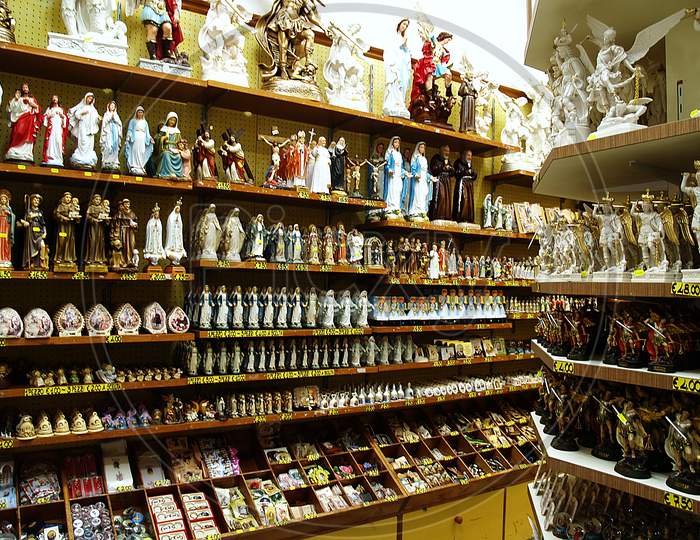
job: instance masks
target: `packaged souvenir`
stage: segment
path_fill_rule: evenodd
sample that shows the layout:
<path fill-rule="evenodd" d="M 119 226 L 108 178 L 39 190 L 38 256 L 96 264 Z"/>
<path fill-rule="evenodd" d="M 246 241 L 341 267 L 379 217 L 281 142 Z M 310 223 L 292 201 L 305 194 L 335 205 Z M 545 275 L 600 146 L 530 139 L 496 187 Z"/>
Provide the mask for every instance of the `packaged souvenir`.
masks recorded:
<path fill-rule="evenodd" d="M 84 317 L 73 303 L 68 303 L 59 309 L 54 316 L 54 323 L 59 337 L 76 336 L 80 336 L 85 326 Z"/>
<path fill-rule="evenodd" d="M 24 337 L 29 339 L 38 338 L 49 338 L 53 332 L 53 323 L 48 313 L 43 308 L 34 308 L 25 316 L 23 321 L 24 325 Z"/>
<path fill-rule="evenodd" d="M 142 320 L 143 328 L 148 332 L 152 334 L 162 334 L 167 333 L 167 327 L 166 314 L 161 305 L 157 302 L 153 302 L 144 308 Z"/>
<path fill-rule="evenodd" d="M 124 303 L 117 308 L 113 315 L 114 325 L 116 328 L 118 335 L 138 335 L 142 320 L 136 309 L 129 303 Z"/>
<path fill-rule="evenodd" d="M 113 327 L 113 320 L 108 310 L 101 304 L 94 304 L 86 313 L 85 320 L 85 324 L 88 331 L 88 335 L 93 336 L 106 336 L 110 335 Z"/>

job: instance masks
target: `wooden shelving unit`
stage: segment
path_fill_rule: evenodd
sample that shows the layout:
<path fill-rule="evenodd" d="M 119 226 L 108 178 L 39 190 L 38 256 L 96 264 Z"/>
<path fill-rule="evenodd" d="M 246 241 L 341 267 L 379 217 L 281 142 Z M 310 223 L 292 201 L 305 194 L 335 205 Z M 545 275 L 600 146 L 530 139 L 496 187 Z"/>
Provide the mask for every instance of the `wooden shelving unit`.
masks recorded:
<path fill-rule="evenodd" d="M 63 272 L 27 271 L 13 270 L 4 270 L 0 269 L 0 280 L 30 280 L 34 281 L 49 280 L 76 281 L 135 281 L 162 282 L 193 281 L 194 277 L 193 273 L 175 274 L 160 272 L 125 273 L 113 272 L 102 273 L 82 272 L 69 273 Z"/>
<path fill-rule="evenodd" d="M 13 387 L 0 390 L 0 399 L 19 398 L 40 398 L 50 396 L 67 396 L 81 394 L 92 394 L 106 392 L 119 392 L 167 390 L 204 385 L 235 384 L 253 382 L 319 378 L 382 374 L 400 372 L 408 373 L 421 370 L 524 361 L 536 359 L 536 354 L 522 353 L 489 357 L 479 356 L 451 360 L 359 367 L 278 371 L 262 373 L 248 373 L 181 377 L 177 379 L 144 381 L 85 384 L 45 387 Z"/>
<path fill-rule="evenodd" d="M 532 340 L 532 349 L 534 354 L 552 371 L 580 377 L 653 388 L 671 391 L 679 391 L 697 394 L 700 390 L 700 372 L 686 371 L 680 371 L 673 373 L 661 373 L 651 372 L 645 369 L 636 369 L 626 368 L 615 365 L 607 365 L 597 358 L 586 361 L 573 361 L 563 357 L 550 355 L 544 347 Z"/>
<path fill-rule="evenodd" d="M 470 228 L 457 226 L 436 225 L 430 222 L 412 222 L 401 220 L 383 220 L 385 221 L 373 222 L 364 224 L 361 228 L 364 230 L 381 232 L 386 231 L 393 230 L 405 232 L 410 231 L 420 231 L 434 233 L 454 234 L 481 239 L 514 240 L 532 240 L 534 235 L 525 233 L 516 233 L 502 230 Z"/>
<path fill-rule="evenodd" d="M 499 185 L 511 185 L 531 188 L 533 184 L 533 180 L 536 175 L 534 172 L 522 170 L 514 170 L 485 176 L 483 180 L 494 182 L 496 186 Z"/>
<path fill-rule="evenodd" d="M 615 462 L 606 461 L 592 456 L 589 449 L 583 449 L 573 452 L 564 452 L 551 447 L 553 436 L 544 434 L 538 418 L 532 412 L 532 417 L 540 439 L 544 445 L 547 455 L 547 464 L 553 470 L 566 473 L 607 486 L 611 488 L 659 503 L 664 505 L 667 497 L 680 497 L 691 501 L 690 505 L 694 514 L 700 515 L 700 496 L 689 495 L 665 485 L 666 475 L 659 473 L 652 473 L 651 479 L 639 480 L 625 477 L 614 471 Z"/>
<path fill-rule="evenodd" d="M 534 284 L 534 280 L 509 280 L 505 281 L 488 279 L 476 279 L 457 277 L 442 278 L 433 280 L 426 278 L 398 277 L 387 276 L 383 282 L 392 285 L 414 285 L 437 286 L 481 287 L 494 287 L 498 288 L 515 287 L 525 288 L 530 287 Z"/>
<path fill-rule="evenodd" d="M 149 343 L 158 343 L 191 341 L 195 338 L 193 333 L 174 334 L 169 333 L 167 334 L 112 335 L 108 336 L 85 336 L 63 337 L 36 338 L 32 339 L 24 338 L 0 338 L 0 347 L 14 348 L 25 347 L 77 346 L 102 344 L 113 345 Z"/>
<path fill-rule="evenodd" d="M 377 268 L 345 264 L 345 265 L 338 264 L 334 265 L 283 263 L 274 263 L 263 261 L 247 261 L 239 262 L 217 261 L 204 261 L 196 260 L 191 263 L 191 269 L 222 270 L 238 270 L 261 271 L 300 272 L 323 273 L 344 273 L 360 275 L 385 275 L 388 271 L 383 268 Z"/>
<path fill-rule="evenodd" d="M 560 294 L 586 296 L 621 297 L 644 298 L 672 298 L 684 295 L 673 292 L 679 287 L 673 283 L 629 282 L 595 282 L 586 280 L 584 281 L 548 281 L 536 282 L 531 286 L 534 292 L 549 294 Z"/>
<path fill-rule="evenodd" d="M 107 440 L 165 436 L 181 433 L 191 434 L 196 432 L 217 431 L 265 423 L 304 421 L 320 418 L 364 414 L 386 410 L 395 410 L 427 405 L 476 399 L 498 395 L 514 394 L 536 390 L 540 384 L 532 384 L 515 387 L 506 387 L 500 390 L 493 390 L 427 398 L 418 398 L 359 406 L 330 409 L 319 409 L 286 413 L 242 417 L 229 419 L 175 424 L 162 424 L 119 430 L 106 430 L 101 432 L 76 435 L 55 436 L 24 441 L 13 439 L 0 440 L 0 450 L 38 448 L 51 448 L 84 443 L 99 443 Z"/>

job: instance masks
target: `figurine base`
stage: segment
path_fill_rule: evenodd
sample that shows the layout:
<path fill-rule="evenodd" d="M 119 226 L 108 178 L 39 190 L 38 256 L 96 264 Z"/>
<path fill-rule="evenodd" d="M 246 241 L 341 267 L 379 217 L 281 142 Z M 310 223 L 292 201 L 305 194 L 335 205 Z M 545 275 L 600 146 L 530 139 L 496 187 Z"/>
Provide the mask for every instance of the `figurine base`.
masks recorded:
<path fill-rule="evenodd" d="M 16 42 L 14 33 L 11 31 L 3 27 L 0 27 L 0 42 L 16 43 L 14 42 Z"/>
<path fill-rule="evenodd" d="M 201 60 L 202 66 L 202 72 L 201 79 L 222 82 L 228 84 L 247 88 L 250 86 L 247 73 L 244 67 L 241 71 L 236 72 L 213 68 L 204 66 L 206 62 L 203 57 Z"/>
<path fill-rule="evenodd" d="M 439 227 L 445 226 L 446 227 L 455 227 L 457 226 L 457 222 L 452 220 L 448 220 L 438 219 L 439 220 L 434 220 L 433 219 L 432 224 Z"/>
<path fill-rule="evenodd" d="M 587 137 L 587 140 L 593 140 L 598 138 L 622 134 L 648 128 L 644 125 L 626 123 L 622 123 L 607 125 L 606 124 L 605 120 L 603 120 L 596 131 Z"/>
<path fill-rule="evenodd" d="M 95 38 L 70 36 L 58 33 L 48 32 L 48 50 L 82 57 L 97 60 L 125 65 L 129 64 L 127 55 L 128 47 L 128 43 L 117 43 Z"/>
<path fill-rule="evenodd" d="M 651 478 L 651 474 L 646 464 L 646 459 L 628 457 L 623 459 L 616 464 L 614 468 L 615 472 L 629 478 L 640 479 L 647 479 Z"/>
<path fill-rule="evenodd" d="M 700 495 L 700 475 L 689 472 L 680 472 L 671 476 L 666 480 L 666 484 L 670 487 L 679 491 L 693 495 Z"/>
<path fill-rule="evenodd" d="M 553 439 L 551 443 L 552 448 L 562 451 L 569 451 L 571 452 L 579 450 L 579 446 L 576 441 L 568 432 L 564 432 L 558 436 Z"/>
<path fill-rule="evenodd" d="M 596 444 L 596 437 L 594 433 L 590 431 L 586 431 L 578 435 L 577 439 L 576 439 L 579 445 L 585 448 L 589 448 L 593 449 Z"/>
<path fill-rule="evenodd" d="M 554 140 L 553 147 L 556 147 L 585 142 L 590 134 L 590 127 L 586 124 L 571 125 L 568 125 L 558 133 Z"/>
<path fill-rule="evenodd" d="M 157 265 L 153 265 L 149 264 L 146 268 L 146 272 L 150 274 L 161 273 L 163 273 L 163 269 L 161 266 Z"/>
<path fill-rule="evenodd" d="M 139 68 L 161 73 L 179 76 L 192 77 L 192 67 L 173 63 L 158 61 L 160 60 L 153 60 L 141 58 L 138 65 Z"/>
<path fill-rule="evenodd" d="M 168 274 L 185 274 L 186 272 L 185 268 L 183 266 L 177 265 L 170 265 L 170 266 L 165 267 L 164 272 Z"/>
<path fill-rule="evenodd" d="M 58 273 L 74 273 L 78 271 L 77 264 L 73 263 L 62 263 L 54 262 L 53 268 L 53 272 Z"/>
<path fill-rule="evenodd" d="M 335 190 L 335 189 L 331 191 L 331 193 L 332 195 L 340 197 L 347 197 L 348 195 L 348 193 L 346 191 L 342 190 Z"/>
<path fill-rule="evenodd" d="M 591 277 L 591 282 L 629 282 L 632 277 L 632 272 L 613 271 L 607 270 L 609 271 L 602 271 L 592 272 Z"/>
<path fill-rule="evenodd" d="M 643 368 L 647 366 L 647 362 L 642 359 L 635 357 L 624 357 L 619 359 L 617 364 L 621 367 L 632 369 L 639 369 Z"/>
<path fill-rule="evenodd" d="M 278 77 L 273 77 L 263 83 L 263 89 L 275 93 L 285 95 L 321 102 L 322 100 L 321 93 L 319 87 L 314 83 L 291 79 L 285 79 Z"/>
<path fill-rule="evenodd" d="M 700 269 L 681 269 L 682 278 L 682 282 L 687 283 L 700 283 Z"/>
<path fill-rule="evenodd" d="M 108 268 L 106 264 L 92 263 L 90 264 L 86 264 L 85 267 L 85 272 L 88 273 L 106 273 L 108 272 Z"/>
<path fill-rule="evenodd" d="M 362 99 L 347 99 L 339 96 L 337 97 L 333 95 L 330 90 L 327 90 L 326 93 L 327 100 L 330 105 L 356 110 L 364 112 L 369 112 L 369 109 L 367 101 Z"/>
<path fill-rule="evenodd" d="M 406 119 L 410 119 L 410 113 L 407 108 L 401 109 L 386 109 L 385 107 L 381 113 L 385 116 L 402 118 Z"/>
<path fill-rule="evenodd" d="M 648 371 L 652 372 L 661 373 L 673 373 L 677 371 L 677 367 L 675 363 L 669 360 L 657 360 L 655 361 L 651 361 L 648 366 Z"/>
<path fill-rule="evenodd" d="M 508 154 L 502 158 L 502 163 L 500 171 L 502 173 L 518 170 L 522 170 L 532 172 L 536 172 L 537 167 L 535 167 L 529 157 L 524 152 L 518 152 L 514 153 Z"/>
<path fill-rule="evenodd" d="M 655 272 L 645 271 L 643 275 L 639 276 L 633 275 L 631 279 L 632 282 L 664 283 L 671 283 L 680 280 L 681 276 L 675 272 Z"/>

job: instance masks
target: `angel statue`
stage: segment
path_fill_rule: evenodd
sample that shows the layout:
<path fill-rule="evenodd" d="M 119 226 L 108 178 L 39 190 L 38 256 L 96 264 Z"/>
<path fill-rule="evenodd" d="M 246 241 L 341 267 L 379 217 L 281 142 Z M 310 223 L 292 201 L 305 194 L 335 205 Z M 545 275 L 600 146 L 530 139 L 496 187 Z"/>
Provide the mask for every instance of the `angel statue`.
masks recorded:
<path fill-rule="evenodd" d="M 493 118 L 491 106 L 493 97 L 498 85 L 488 80 L 489 73 L 485 72 L 480 72 L 473 77 L 472 82 L 477 93 L 475 105 L 475 119 L 476 131 L 479 136 L 488 138 L 492 126 Z"/>
<path fill-rule="evenodd" d="M 361 56 L 369 50 L 369 46 L 358 36 L 362 27 L 358 24 L 351 24 L 344 30 L 332 23 L 328 26 L 328 32 L 332 42 L 328 58 L 323 68 L 323 75 L 328 85 L 326 92 L 327 100 L 331 104 L 363 111 L 368 111 L 368 95 L 364 82 L 364 67 Z"/>
<path fill-rule="evenodd" d="M 315 36 L 314 27 L 319 27 L 326 35 L 328 32 L 319 20 L 317 5 L 323 5 L 320 0 L 274 0 L 269 12 L 259 18 L 255 26 L 256 38 L 267 60 L 260 64 L 264 89 L 277 93 L 321 101 L 321 94 L 316 81 L 317 66 L 312 63 Z"/>
<path fill-rule="evenodd" d="M 665 249 L 664 242 L 665 231 L 666 227 L 662 220 L 661 216 L 655 210 L 653 204 L 653 196 L 648 191 L 642 195 L 641 208 L 641 212 L 637 210 L 638 202 L 632 202 L 630 212 L 633 218 L 637 219 L 638 229 L 638 236 L 637 240 L 642 252 L 642 257 L 644 266 L 647 273 L 653 273 L 666 272 L 668 268 L 668 262 Z"/>
<path fill-rule="evenodd" d="M 587 16 L 587 23 L 593 35 L 588 37 L 599 49 L 594 66 L 581 46 L 582 58 L 591 73 L 587 79 L 588 101 L 604 116 L 595 133 L 596 136 L 607 136 L 632 131 L 646 127 L 638 125 L 639 119 L 646 111 L 651 98 L 640 96 L 642 71 L 635 64 L 647 54 L 650 48 L 657 43 L 684 18 L 696 15 L 697 9 L 682 9 L 642 30 L 638 33 L 632 46 L 628 51 L 616 43 L 616 30 L 591 16 Z"/>
<path fill-rule="evenodd" d="M 527 137 L 526 151 L 535 169 L 538 171 L 551 149 L 550 138 L 550 134 L 552 110 L 551 103 L 553 97 L 550 91 L 543 85 L 538 85 L 529 95 L 532 101 L 531 111 L 526 118 L 526 123 L 530 133 L 529 139 Z"/>
<path fill-rule="evenodd" d="M 607 272 L 625 272 L 627 264 L 623 243 L 623 228 L 622 223 L 613 206 L 614 198 L 607 194 L 602 199 L 602 205 L 594 204 L 592 215 L 598 222 L 600 233 L 599 242 L 602 250 L 603 260 L 603 270 Z"/>
<path fill-rule="evenodd" d="M 700 251 L 700 160 L 694 160 L 695 173 L 687 172 L 683 173 L 680 189 L 684 194 L 688 196 L 693 207 L 693 215 L 691 225 L 692 232 L 695 238 Z M 690 184 L 694 181 L 694 185 Z"/>
<path fill-rule="evenodd" d="M 242 26 L 250 23 L 253 15 L 235 0 L 209 0 L 210 4 L 205 21 L 198 34 L 198 43 L 201 53 L 202 80 L 216 80 L 235 85 L 249 87 L 249 83 L 244 54 L 245 37 L 241 30 Z"/>
<path fill-rule="evenodd" d="M 516 170 L 534 170 L 534 165 L 524 151 L 527 147 L 528 141 L 532 134 L 526 117 L 522 109 L 527 103 L 527 98 L 523 96 L 516 98 L 512 98 L 498 92 L 495 95 L 500 105 L 505 112 L 505 122 L 501 132 L 501 142 L 515 147 L 520 148 L 520 152 L 513 152 L 503 156 L 502 161 L 501 172 Z"/>
<path fill-rule="evenodd" d="M 61 15 L 67 34 L 48 32 L 48 50 L 77 55 L 88 58 L 123 64 L 127 64 L 127 54 L 128 46 L 126 34 L 127 28 L 123 21 L 115 21 L 113 13 L 116 6 L 115 0 L 61 0 Z"/>

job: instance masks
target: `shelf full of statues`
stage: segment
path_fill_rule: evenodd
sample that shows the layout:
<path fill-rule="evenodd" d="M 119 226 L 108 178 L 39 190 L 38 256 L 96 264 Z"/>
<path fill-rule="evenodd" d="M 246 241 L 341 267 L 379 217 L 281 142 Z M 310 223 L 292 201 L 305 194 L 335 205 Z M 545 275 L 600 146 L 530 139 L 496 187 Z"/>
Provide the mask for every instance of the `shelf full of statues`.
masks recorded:
<path fill-rule="evenodd" d="M 580 386 L 578 379 L 545 372 L 545 381 L 536 410 L 538 430 L 548 454 L 550 467 L 623 490 L 662 503 L 666 493 L 683 496 L 696 502 L 687 509 L 698 514 L 697 503 L 700 499 L 700 479 L 697 472 L 697 457 L 693 449 L 698 436 L 697 397 L 684 394 L 660 393 L 637 387 L 599 382 L 594 385 Z"/>
<path fill-rule="evenodd" d="M 544 540 L 578 537 L 587 538 L 662 537 L 690 540 L 700 525 L 697 518 L 668 504 L 653 503 L 635 495 L 568 474 L 549 471 L 541 468 L 534 482 L 527 487 Z M 630 515 L 645 517 L 642 519 L 630 519 Z"/>
<path fill-rule="evenodd" d="M 586 281 L 606 283 L 671 283 L 677 281 L 698 282 L 698 273 L 695 253 L 698 249 L 694 223 L 696 217 L 690 218 L 684 203 L 678 199 L 669 200 L 666 194 L 653 195 L 647 188 L 640 201 L 628 202 L 625 206 L 614 205 L 614 198 L 608 194 L 597 204 L 572 218 L 561 215 L 555 220 L 540 225 L 538 233 L 540 241 L 540 270 L 536 280 L 543 282 L 570 282 Z M 683 176 L 681 190 L 691 195 L 696 188 L 690 186 L 690 173 Z M 700 179 L 700 168 L 694 176 Z"/>

